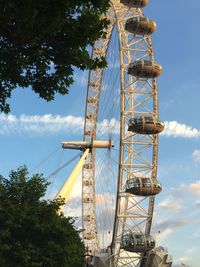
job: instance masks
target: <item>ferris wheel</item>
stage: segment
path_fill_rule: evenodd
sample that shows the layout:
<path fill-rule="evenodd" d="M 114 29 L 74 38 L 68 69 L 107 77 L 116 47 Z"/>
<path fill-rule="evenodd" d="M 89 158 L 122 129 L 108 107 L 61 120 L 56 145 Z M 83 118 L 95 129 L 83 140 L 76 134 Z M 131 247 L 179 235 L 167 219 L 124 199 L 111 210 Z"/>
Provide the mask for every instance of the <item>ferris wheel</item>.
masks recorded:
<path fill-rule="evenodd" d="M 148 4 L 148 0 L 111 0 L 110 8 L 106 16 L 111 21 L 106 32 L 106 37 L 95 42 L 92 52 L 92 58 L 106 57 L 108 65 L 105 70 L 101 69 L 93 70 L 89 73 L 83 141 L 79 142 L 64 142 L 62 147 L 67 148 L 81 149 L 83 154 L 74 172 L 78 173 L 82 168 L 82 216 L 83 238 L 87 250 L 85 256 L 91 260 L 87 265 L 92 267 L 92 256 L 100 256 L 104 265 L 115 267 L 122 266 L 139 267 L 148 266 L 149 253 L 155 246 L 155 240 L 150 234 L 153 215 L 155 195 L 161 192 L 162 188 L 157 178 L 158 144 L 158 134 L 164 130 L 164 123 L 158 119 L 158 91 L 156 78 L 162 73 L 162 66 L 155 62 L 151 36 L 156 30 L 156 22 L 144 16 L 142 9 Z M 67 195 L 66 183 L 58 194 Z M 67 187 L 72 187 L 74 182 L 69 179 Z"/>

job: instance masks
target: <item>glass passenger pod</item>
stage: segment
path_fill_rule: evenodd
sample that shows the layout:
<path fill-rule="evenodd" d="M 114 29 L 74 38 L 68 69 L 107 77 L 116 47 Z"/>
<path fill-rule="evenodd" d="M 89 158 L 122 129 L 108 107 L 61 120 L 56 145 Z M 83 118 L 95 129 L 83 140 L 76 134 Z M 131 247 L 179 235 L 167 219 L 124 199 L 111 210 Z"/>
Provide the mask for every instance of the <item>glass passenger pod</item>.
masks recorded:
<path fill-rule="evenodd" d="M 139 196 L 153 196 L 159 194 L 162 190 L 162 186 L 160 182 L 158 180 L 144 177 L 135 177 L 127 180 L 125 186 L 125 192 L 128 193 Z"/>
<path fill-rule="evenodd" d="M 157 134 L 161 133 L 164 129 L 164 123 L 161 121 L 157 119 L 157 120 L 152 116 L 154 115 L 148 116 L 150 115 L 144 116 L 144 115 L 142 116 L 136 116 L 130 119 L 128 125 L 128 131 L 129 131 L 140 134 Z"/>
<path fill-rule="evenodd" d="M 144 35 L 149 35 L 156 31 L 157 26 L 155 22 L 149 19 L 144 17 L 141 17 L 137 16 L 139 17 L 134 17 L 127 20 L 125 26 L 125 30 L 133 34 Z"/>
<path fill-rule="evenodd" d="M 141 60 L 130 64 L 128 68 L 128 74 L 139 78 L 155 78 L 162 74 L 162 67 L 160 64 L 154 63 L 154 65 L 151 61 L 145 60 Z"/>
<path fill-rule="evenodd" d="M 127 232 L 129 233 L 125 233 L 122 237 L 121 246 L 121 248 L 129 252 L 144 253 L 145 253 L 151 250 L 155 247 L 155 242 L 154 238 L 150 235 L 141 233 L 137 233 Z"/>
<path fill-rule="evenodd" d="M 149 0 L 120 0 L 120 4 L 121 3 L 131 8 L 131 7 L 136 8 L 142 8 L 144 7 L 148 4 Z"/>

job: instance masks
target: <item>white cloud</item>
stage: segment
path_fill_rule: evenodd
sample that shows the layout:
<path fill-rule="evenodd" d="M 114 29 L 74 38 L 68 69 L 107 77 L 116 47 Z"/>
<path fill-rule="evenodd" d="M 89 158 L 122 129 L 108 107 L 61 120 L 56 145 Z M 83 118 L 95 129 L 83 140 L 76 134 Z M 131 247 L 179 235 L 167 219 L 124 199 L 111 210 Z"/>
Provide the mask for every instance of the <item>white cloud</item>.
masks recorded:
<path fill-rule="evenodd" d="M 195 183 L 190 184 L 190 190 L 191 190 L 193 194 L 198 195 L 200 195 L 200 180 L 199 180 Z"/>
<path fill-rule="evenodd" d="M 70 115 L 66 116 L 48 114 L 40 115 L 27 115 L 23 114 L 18 117 L 14 115 L 10 114 L 11 115 L 0 114 L 0 135 L 19 134 L 46 134 L 44 133 L 52 134 L 61 132 L 70 133 L 79 133 L 83 131 L 84 123 L 84 118 Z M 165 122 L 165 129 L 162 135 L 169 137 L 197 138 L 200 137 L 200 131 L 184 124 L 179 123 L 175 121 Z M 98 131 L 102 134 L 104 134 L 112 128 L 112 133 L 119 134 L 119 122 L 113 118 L 110 120 L 105 119 L 98 124 Z M 193 155 L 196 159 L 200 160 L 200 151 L 196 150 Z"/>
<path fill-rule="evenodd" d="M 200 201 L 196 201 L 195 204 L 197 208 L 200 208 Z"/>
<path fill-rule="evenodd" d="M 188 192 L 188 185 L 186 184 L 181 184 L 177 187 L 172 187 L 171 190 L 171 197 L 174 202 L 177 202 L 177 200 L 185 200 L 185 193 Z"/>
<path fill-rule="evenodd" d="M 193 128 L 190 126 L 184 125 L 186 124 L 179 123 L 175 121 L 169 121 L 171 122 L 166 121 L 165 124 L 165 129 L 163 133 L 163 135 L 167 136 L 168 137 L 176 137 L 193 138 L 199 138 L 200 136 L 200 131 L 195 128 Z"/>
<path fill-rule="evenodd" d="M 187 218 L 177 218 L 173 219 L 161 220 L 161 221 L 154 224 L 152 231 L 155 236 L 156 241 L 160 243 L 162 241 L 163 244 L 165 239 L 166 240 L 176 229 L 184 227 L 184 226 L 189 224 L 191 221 Z"/>
<path fill-rule="evenodd" d="M 98 123 L 97 130 L 100 134 L 110 133 L 111 132 L 113 134 L 119 134 L 119 132 L 120 126 L 119 121 L 115 120 L 117 119 L 112 118 L 111 120 L 104 119 L 104 120 Z"/>
<path fill-rule="evenodd" d="M 158 204 L 158 208 L 162 208 L 173 212 L 177 212 L 181 210 L 182 209 L 182 205 L 179 205 L 181 204 L 175 202 L 174 199 L 167 199 L 162 201 Z"/>
<path fill-rule="evenodd" d="M 189 264 L 191 263 L 193 259 L 197 258 L 197 255 L 199 255 L 199 248 L 197 247 L 192 247 L 188 248 L 184 253 L 184 256 L 180 257 L 181 266 L 191 267 L 192 265 Z"/>
<path fill-rule="evenodd" d="M 192 155 L 194 160 L 197 162 L 200 162 L 200 150 L 195 150 Z"/>
<path fill-rule="evenodd" d="M 48 114 L 42 115 L 27 115 L 23 114 L 18 117 L 14 115 L 10 115 L 0 114 L 0 135 L 19 134 L 46 134 L 44 133 L 52 134 L 61 132 L 70 133 L 78 133 L 83 132 L 84 124 L 84 117 L 78 117 L 70 115 L 66 116 Z M 109 120 L 105 119 L 98 124 L 98 130 L 101 134 L 105 134 L 107 132 L 112 128 L 112 132 L 118 134 L 119 130 L 119 122 L 114 119 Z"/>
<path fill-rule="evenodd" d="M 177 213 L 181 211 L 185 208 L 185 203 L 186 193 L 184 192 L 188 192 L 188 185 L 184 184 L 180 184 L 179 186 L 175 187 L 173 187 L 169 188 L 166 193 L 164 190 L 163 199 L 158 202 L 155 207 L 156 212 L 160 213 L 161 212 L 170 212 L 171 215 L 171 212 Z"/>
<path fill-rule="evenodd" d="M 162 232 L 160 230 L 159 232 L 155 234 L 155 238 L 158 243 L 159 243 L 164 240 L 169 236 L 172 234 L 173 230 L 169 228 L 164 229 Z"/>
<path fill-rule="evenodd" d="M 83 130 L 84 121 L 82 117 L 77 117 L 69 115 L 69 116 L 54 115 L 50 114 L 40 115 L 25 115 L 23 114 L 18 117 L 14 115 L 10 115 L 0 114 L 0 135 L 19 134 L 42 134 L 49 133 L 49 134 L 62 132 L 69 133 L 75 133 L 79 132 Z"/>

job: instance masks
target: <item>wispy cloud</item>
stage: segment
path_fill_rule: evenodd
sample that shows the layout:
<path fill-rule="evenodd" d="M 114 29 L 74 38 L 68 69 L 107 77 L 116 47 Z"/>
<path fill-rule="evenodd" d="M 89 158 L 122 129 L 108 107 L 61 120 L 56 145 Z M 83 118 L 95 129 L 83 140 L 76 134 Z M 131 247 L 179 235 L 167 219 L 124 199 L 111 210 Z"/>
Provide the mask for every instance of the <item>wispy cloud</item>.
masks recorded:
<path fill-rule="evenodd" d="M 156 228 L 160 230 L 161 231 L 167 229 L 165 228 L 176 229 L 182 227 L 190 223 L 191 221 L 187 218 L 181 218 L 179 219 L 175 218 L 177 219 L 172 219 L 166 220 L 162 222 L 160 222 L 157 226 L 156 224 Z"/>
<path fill-rule="evenodd" d="M 200 195 L 200 180 L 199 180 L 195 183 L 190 184 L 190 190 L 191 190 L 193 194 L 198 195 Z"/>
<path fill-rule="evenodd" d="M 190 223 L 190 220 L 187 218 L 175 218 L 177 219 L 172 219 L 166 220 L 156 224 L 155 225 L 153 228 L 153 232 L 155 235 L 157 242 L 159 242 L 163 241 L 167 238 L 178 228 L 184 227 L 186 225 Z"/>
<path fill-rule="evenodd" d="M 166 121 L 165 124 L 165 129 L 163 133 L 163 135 L 170 137 L 176 137 L 193 138 L 199 138 L 200 136 L 200 131 L 195 128 L 194 128 L 190 126 L 184 125 L 186 124 L 179 123 L 175 121 L 169 121 L 171 122 Z"/>
<path fill-rule="evenodd" d="M 21 115 L 18 117 L 14 115 L 10 115 L 0 114 L 0 135 L 19 134 L 45 134 L 47 133 L 52 134 L 61 132 L 72 133 L 77 133 L 83 130 L 84 121 L 82 117 L 77 117 L 69 115 L 70 116 L 64 116 L 48 114 L 42 115 Z"/>
<path fill-rule="evenodd" d="M 71 115 L 65 116 L 48 114 L 40 115 L 27 115 L 23 114 L 19 116 L 0 114 L 0 135 L 19 134 L 46 134 L 44 133 L 52 134 L 61 132 L 66 133 L 79 133 L 83 131 L 84 121 L 84 117 L 78 117 Z M 196 138 L 200 138 L 200 131 L 184 124 L 179 123 L 175 121 L 165 122 L 165 129 L 162 135 L 168 137 Z M 101 134 L 104 134 L 111 129 L 113 134 L 119 134 L 119 122 L 113 118 L 110 120 L 105 119 L 99 123 L 97 129 Z M 200 151 L 196 150 L 193 154 L 194 157 L 200 160 Z"/>
<path fill-rule="evenodd" d="M 197 201 L 195 204 L 197 208 L 200 208 L 200 201 Z"/>
<path fill-rule="evenodd" d="M 158 204 L 158 208 L 162 208 L 173 212 L 177 212 L 181 210 L 182 209 L 182 205 L 179 205 L 181 204 L 175 202 L 174 199 L 167 199 L 162 201 Z"/>
<path fill-rule="evenodd" d="M 180 257 L 181 266 L 189 267 L 193 266 L 189 264 L 192 263 L 193 259 L 196 259 L 197 257 L 198 254 L 199 256 L 199 248 L 195 246 L 191 247 L 191 245 L 184 253 L 183 255 L 185 256 Z"/>
<path fill-rule="evenodd" d="M 195 161 L 200 163 L 200 150 L 195 150 L 192 155 L 192 156 Z"/>
<path fill-rule="evenodd" d="M 167 236 L 170 236 L 173 232 L 173 230 L 169 228 L 165 228 L 167 229 L 163 229 L 161 232 L 160 230 L 156 233 L 155 234 L 156 241 L 159 243 L 167 238 L 169 237 Z"/>

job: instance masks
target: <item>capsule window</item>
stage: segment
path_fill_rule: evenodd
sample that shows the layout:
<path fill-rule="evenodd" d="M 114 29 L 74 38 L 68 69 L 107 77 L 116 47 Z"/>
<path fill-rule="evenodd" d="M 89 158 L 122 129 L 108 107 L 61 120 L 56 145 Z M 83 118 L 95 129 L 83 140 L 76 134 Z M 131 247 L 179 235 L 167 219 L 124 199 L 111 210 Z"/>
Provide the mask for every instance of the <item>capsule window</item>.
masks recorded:
<path fill-rule="evenodd" d="M 160 188 L 160 185 L 159 184 L 155 184 L 154 187 L 156 188 Z"/>
<path fill-rule="evenodd" d="M 144 59 L 143 64 L 147 66 L 152 66 L 152 65 L 151 61 L 147 61 L 145 60 Z"/>
<path fill-rule="evenodd" d="M 138 117 L 136 120 L 137 123 L 143 123 L 143 118 L 142 117 Z"/>
<path fill-rule="evenodd" d="M 142 179 L 143 188 L 144 187 L 151 187 L 151 182 L 149 178 L 146 178 Z"/>
<path fill-rule="evenodd" d="M 147 21 L 147 19 L 143 17 L 140 17 L 140 21 Z"/>
<path fill-rule="evenodd" d="M 143 27 L 141 27 L 140 30 L 141 33 L 144 33 L 146 29 Z"/>
<path fill-rule="evenodd" d="M 146 123 L 150 122 L 154 122 L 154 121 L 153 117 L 145 117 L 145 122 L 148 122 Z"/>
<path fill-rule="evenodd" d="M 127 180 L 127 186 L 128 188 L 135 187 L 140 187 L 140 183 L 138 179 L 133 179 L 135 178 Z"/>
<path fill-rule="evenodd" d="M 128 19 L 128 23 L 130 21 L 138 21 L 138 17 L 134 17 L 129 20 Z"/>
<path fill-rule="evenodd" d="M 151 183 L 151 182 L 150 178 L 143 178 L 142 180 L 146 183 Z"/>
<path fill-rule="evenodd" d="M 157 70 L 161 69 L 160 68 L 160 66 L 156 65 L 154 65 L 154 68 Z"/>

